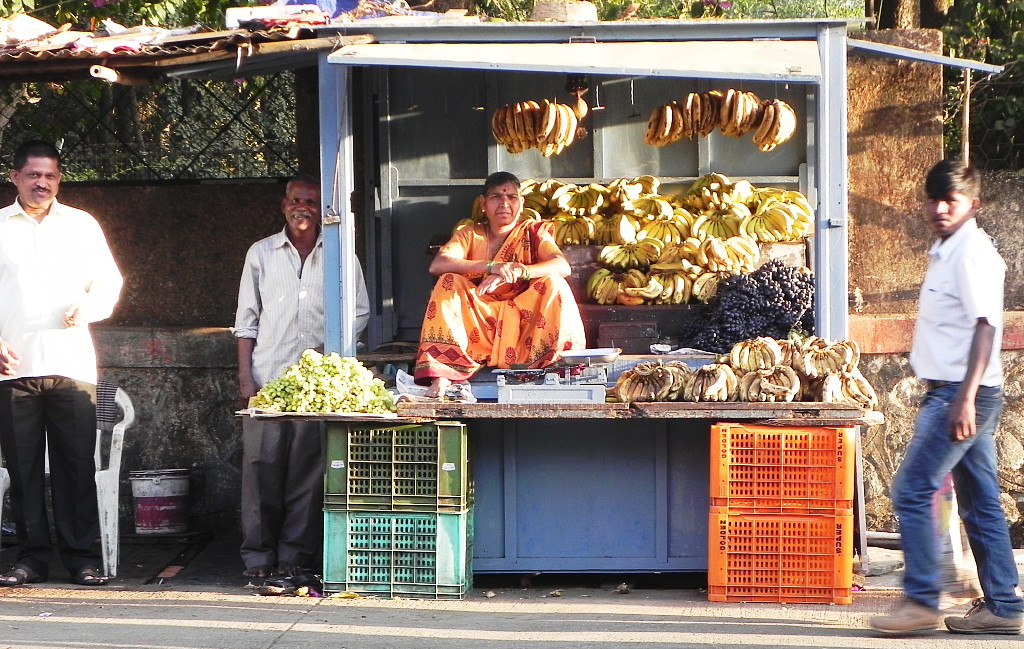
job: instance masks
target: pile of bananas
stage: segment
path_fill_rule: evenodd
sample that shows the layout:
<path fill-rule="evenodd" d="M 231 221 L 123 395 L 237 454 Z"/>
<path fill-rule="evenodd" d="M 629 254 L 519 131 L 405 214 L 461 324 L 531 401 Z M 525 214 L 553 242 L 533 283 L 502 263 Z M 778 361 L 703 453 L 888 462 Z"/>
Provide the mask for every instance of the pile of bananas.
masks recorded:
<path fill-rule="evenodd" d="M 589 298 L 600 304 L 681 304 L 691 301 L 706 302 L 715 295 L 720 278 L 754 271 L 762 261 L 758 243 L 800 239 L 809 234 L 815 217 L 806 197 L 798 191 L 764 187 L 759 189 L 746 180 L 733 180 L 723 174 L 712 173 L 695 180 L 683 194 L 660 194 L 661 181 L 652 175 L 615 179 L 607 183 L 573 184 L 554 179 L 523 181 L 521 188 L 524 200 L 523 218 L 551 220 L 557 245 L 603 245 L 597 261 L 617 275 L 630 268 L 645 271 L 643 281 L 628 284 L 632 290 L 619 296 L 613 295 L 603 273 L 587 284 Z M 473 222 L 467 218 L 459 226 Z"/>
<path fill-rule="evenodd" d="M 703 366 L 694 371 L 681 394 L 681 400 L 696 402 L 716 402 L 735 401 L 738 396 L 739 381 L 733 369 L 727 363 L 711 363 Z"/>
<path fill-rule="evenodd" d="M 496 110 L 492 116 L 491 125 L 493 135 L 498 142 L 504 145 L 509 153 L 521 153 L 531 148 L 537 148 L 545 158 L 559 154 L 574 141 L 578 125 L 578 120 L 573 108 L 566 104 L 546 101 L 542 104 L 531 100 L 506 105 Z"/>
<path fill-rule="evenodd" d="M 705 402 L 709 401 L 784 402 L 794 401 L 844 403 L 870 410 L 877 409 L 878 399 L 874 389 L 858 369 L 859 347 L 853 340 L 831 341 L 811 336 L 799 342 L 762 337 L 745 340 L 734 345 L 729 354 L 692 371 L 684 363 L 673 361 L 668 363 L 644 362 L 621 374 L 611 395 L 625 403 L 640 401 L 676 401 Z M 814 376 L 807 375 L 802 368 L 813 365 Z"/>
<path fill-rule="evenodd" d="M 780 99 L 762 100 L 753 93 L 729 89 L 724 92 L 714 90 L 704 93 L 690 92 L 681 103 L 675 101 L 655 108 L 650 115 L 644 137 L 645 143 L 655 146 L 663 146 L 699 135 L 706 136 L 717 127 L 725 136 L 739 138 L 754 130 L 754 143 L 760 151 L 768 152 L 792 138 L 797 126 L 797 118 L 794 108 Z"/>
<path fill-rule="evenodd" d="M 675 360 L 665 363 L 647 361 L 639 363 L 632 368 L 621 372 L 611 393 L 622 403 L 664 401 L 676 401 L 690 379 L 690 368 L 684 363 Z"/>
<path fill-rule="evenodd" d="M 859 344 L 852 340 L 832 341 L 810 335 L 799 343 L 768 338 L 755 338 L 736 343 L 730 351 L 728 362 L 741 377 L 740 382 L 739 399 L 745 401 L 805 401 L 846 403 L 868 409 L 875 409 L 878 404 L 877 394 L 858 368 L 860 356 Z"/>

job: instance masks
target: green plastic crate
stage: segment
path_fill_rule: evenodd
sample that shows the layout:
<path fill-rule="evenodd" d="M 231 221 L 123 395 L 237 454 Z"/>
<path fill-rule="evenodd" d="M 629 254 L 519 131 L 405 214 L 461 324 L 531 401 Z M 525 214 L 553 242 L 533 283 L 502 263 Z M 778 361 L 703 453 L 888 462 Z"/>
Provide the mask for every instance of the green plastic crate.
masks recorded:
<path fill-rule="evenodd" d="M 459 513 L 469 509 L 471 502 L 466 424 L 455 422 L 436 422 L 427 424 L 388 426 L 360 423 L 331 422 L 327 429 L 327 450 L 325 476 L 325 506 L 330 509 L 358 511 L 402 511 Z"/>
<path fill-rule="evenodd" d="M 350 592 L 384 598 L 461 599 L 472 587 L 472 509 L 459 514 L 437 513 L 430 514 L 412 513 L 355 512 L 325 509 L 324 528 L 324 589 L 326 593 Z"/>

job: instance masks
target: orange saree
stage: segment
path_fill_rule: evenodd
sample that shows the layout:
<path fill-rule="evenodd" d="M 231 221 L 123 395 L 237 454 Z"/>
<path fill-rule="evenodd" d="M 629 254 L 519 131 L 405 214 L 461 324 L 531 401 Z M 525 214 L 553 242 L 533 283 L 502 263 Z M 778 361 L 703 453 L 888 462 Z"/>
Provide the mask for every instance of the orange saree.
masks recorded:
<path fill-rule="evenodd" d="M 567 282 L 561 277 L 542 277 L 504 287 L 496 294 L 478 295 L 475 290 L 482 277 L 479 273 L 466 276 L 453 273 L 445 273 L 439 277 L 430 296 L 422 328 L 414 375 L 421 384 L 439 376 L 454 381 L 466 381 L 483 366 L 506 368 L 514 366 L 541 368 L 556 362 L 562 350 L 586 348 L 584 330 L 578 307 Z M 512 231 L 493 259 L 498 262 L 536 263 L 542 250 L 556 249 L 550 222 L 521 222 Z M 460 229 L 444 248 L 469 259 L 486 259 L 486 224 Z"/>

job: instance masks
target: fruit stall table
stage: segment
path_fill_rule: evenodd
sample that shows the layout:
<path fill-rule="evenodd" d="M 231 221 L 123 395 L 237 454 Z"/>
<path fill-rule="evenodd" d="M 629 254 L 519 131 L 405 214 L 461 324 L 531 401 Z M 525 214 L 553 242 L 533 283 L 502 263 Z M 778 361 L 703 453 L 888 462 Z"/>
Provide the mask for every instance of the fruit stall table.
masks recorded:
<path fill-rule="evenodd" d="M 743 422 L 791 427 L 858 426 L 881 423 L 882 414 L 843 404 L 819 403 L 758 403 L 532 404 L 436 402 L 398 404 L 400 418 L 462 421 L 469 425 L 470 458 L 474 483 L 475 523 L 473 569 L 476 573 L 581 572 L 702 572 L 708 570 L 708 529 L 710 453 L 710 426 L 716 422 Z M 866 563 L 862 522 L 860 556 Z"/>

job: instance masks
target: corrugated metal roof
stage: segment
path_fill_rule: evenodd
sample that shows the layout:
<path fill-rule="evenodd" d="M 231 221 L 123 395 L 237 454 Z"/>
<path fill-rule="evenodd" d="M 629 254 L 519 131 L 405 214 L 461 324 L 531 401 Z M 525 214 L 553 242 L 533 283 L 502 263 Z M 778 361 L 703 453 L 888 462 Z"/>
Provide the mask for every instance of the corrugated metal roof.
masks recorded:
<path fill-rule="evenodd" d="M 93 78 L 89 70 L 98 65 L 119 72 L 119 81 L 130 83 L 158 82 L 174 78 L 197 77 L 227 80 L 268 73 L 279 70 L 315 65 L 320 54 L 354 39 L 341 36 L 317 37 L 316 32 L 307 28 L 252 31 L 241 29 L 166 37 L 155 43 L 148 43 L 111 51 L 106 47 L 117 41 L 90 40 L 98 46 L 76 49 L 71 46 L 8 48 L 0 51 L 0 82 L 55 82 Z"/>

